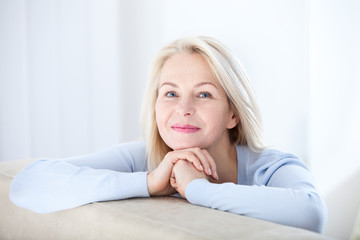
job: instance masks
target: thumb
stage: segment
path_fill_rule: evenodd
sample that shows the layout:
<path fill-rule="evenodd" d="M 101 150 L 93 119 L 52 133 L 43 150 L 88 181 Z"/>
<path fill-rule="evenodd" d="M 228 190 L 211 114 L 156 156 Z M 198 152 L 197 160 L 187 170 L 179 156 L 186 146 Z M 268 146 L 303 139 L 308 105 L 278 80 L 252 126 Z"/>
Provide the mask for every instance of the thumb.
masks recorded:
<path fill-rule="evenodd" d="M 176 180 L 173 176 L 171 179 L 170 177 L 170 185 L 177 190 L 176 187 L 177 189 L 177 185 Z"/>
<path fill-rule="evenodd" d="M 171 172 L 171 176 L 169 177 L 174 178 L 175 178 L 175 175 L 174 168 Z"/>

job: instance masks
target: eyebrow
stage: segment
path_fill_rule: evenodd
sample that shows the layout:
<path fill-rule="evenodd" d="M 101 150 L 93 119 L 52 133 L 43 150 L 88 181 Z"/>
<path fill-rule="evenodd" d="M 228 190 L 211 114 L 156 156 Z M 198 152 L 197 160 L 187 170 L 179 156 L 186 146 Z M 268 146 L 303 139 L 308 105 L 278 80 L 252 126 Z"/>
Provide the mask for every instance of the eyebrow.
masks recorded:
<path fill-rule="evenodd" d="M 200 87 L 204 85 L 210 85 L 216 88 L 217 90 L 217 86 L 214 84 L 210 82 L 201 82 L 197 84 L 196 83 L 195 87 Z M 161 84 L 159 88 L 163 87 L 165 85 L 169 85 L 175 88 L 179 88 L 178 85 L 174 84 L 176 83 L 169 82 L 165 82 Z"/>

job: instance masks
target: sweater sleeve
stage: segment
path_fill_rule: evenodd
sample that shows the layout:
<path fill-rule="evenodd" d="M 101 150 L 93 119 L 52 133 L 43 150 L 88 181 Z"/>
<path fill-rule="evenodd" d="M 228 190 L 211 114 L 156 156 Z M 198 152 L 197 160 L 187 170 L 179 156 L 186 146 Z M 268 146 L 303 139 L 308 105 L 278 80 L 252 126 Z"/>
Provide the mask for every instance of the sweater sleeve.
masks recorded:
<path fill-rule="evenodd" d="M 317 192 L 314 186 L 311 174 L 301 162 L 292 160 L 288 161 L 286 159 L 276 163 L 272 163 L 267 166 L 258 169 L 255 175 L 254 185 L 242 185 L 230 183 L 217 184 L 211 183 L 204 179 L 198 179 L 189 183 L 185 192 L 187 198 L 189 202 L 199 205 L 257 218 L 282 224 L 306 229 L 317 232 L 322 232 L 325 226 L 327 215 L 327 210 L 321 198 Z"/>
<path fill-rule="evenodd" d="M 91 202 L 104 201 L 137 197 L 148 197 L 145 152 L 143 151 L 141 143 L 128 143 L 114 146 L 95 153 L 73 158 L 53 160 L 39 160 L 31 164 L 21 171 L 14 179 L 10 187 L 10 198 L 13 203 L 17 205 L 31 210 L 38 213 L 47 213 L 77 207 Z"/>

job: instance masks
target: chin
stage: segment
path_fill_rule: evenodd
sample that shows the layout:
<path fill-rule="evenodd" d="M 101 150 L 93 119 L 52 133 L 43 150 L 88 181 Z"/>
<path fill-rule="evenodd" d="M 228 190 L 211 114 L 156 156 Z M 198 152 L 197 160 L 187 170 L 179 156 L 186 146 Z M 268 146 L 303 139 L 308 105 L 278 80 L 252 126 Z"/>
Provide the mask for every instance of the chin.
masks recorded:
<path fill-rule="evenodd" d="M 178 142 L 168 145 L 171 149 L 175 150 L 179 150 L 183 149 L 192 148 L 198 147 L 202 149 L 205 148 L 202 145 L 202 144 L 194 142 L 187 142 L 181 143 Z"/>

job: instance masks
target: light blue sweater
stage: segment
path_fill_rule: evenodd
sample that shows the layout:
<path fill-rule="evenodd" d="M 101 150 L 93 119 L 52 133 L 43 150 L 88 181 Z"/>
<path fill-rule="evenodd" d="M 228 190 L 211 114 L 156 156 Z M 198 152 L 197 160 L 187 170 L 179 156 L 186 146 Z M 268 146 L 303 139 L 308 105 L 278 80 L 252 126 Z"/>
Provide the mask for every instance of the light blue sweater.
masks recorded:
<path fill-rule="evenodd" d="M 238 184 L 229 183 L 215 184 L 203 179 L 198 179 L 190 182 L 185 191 L 186 197 L 190 203 L 283 224 L 319 232 L 323 231 L 327 218 L 327 210 L 314 185 L 314 180 L 306 166 L 297 158 L 293 155 L 269 149 L 265 150 L 261 153 L 254 153 L 249 148 L 242 146 L 236 146 L 238 161 Z M 71 158 L 55 160 L 39 160 L 29 165 L 14 178 L 10 190 L 10 198 L 14 204 L 31 210 L 38 213 L 47 213 L 76 207 L 92 202 L 122 199 L 137 197 L 149 197 L 147 186 L 147 163 L 145 146 L 144 142 L 131 142 L 113 146 L 92 154 Z"/>

